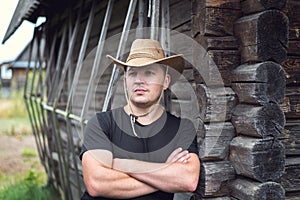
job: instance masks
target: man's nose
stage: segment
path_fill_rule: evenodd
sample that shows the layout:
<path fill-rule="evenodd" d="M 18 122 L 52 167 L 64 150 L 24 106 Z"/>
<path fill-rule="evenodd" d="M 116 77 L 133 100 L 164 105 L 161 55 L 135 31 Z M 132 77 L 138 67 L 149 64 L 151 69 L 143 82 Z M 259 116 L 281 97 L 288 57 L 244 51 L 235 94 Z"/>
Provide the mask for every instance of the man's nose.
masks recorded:
<path fill-rule="evenodd" d="M 135 78 L 135 82 L 138 83 L 144 83 L 145 82 L 145 78 L 142 73 L 137 73 L 136 77 Z"/>

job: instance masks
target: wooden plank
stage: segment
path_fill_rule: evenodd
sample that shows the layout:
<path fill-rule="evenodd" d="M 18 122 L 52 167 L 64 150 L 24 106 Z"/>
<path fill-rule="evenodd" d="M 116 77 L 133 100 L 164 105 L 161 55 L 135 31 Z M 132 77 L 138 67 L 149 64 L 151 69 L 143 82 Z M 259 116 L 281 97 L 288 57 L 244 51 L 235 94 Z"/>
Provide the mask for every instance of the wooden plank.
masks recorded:
<path fill-rule="evenodd" d="M 227 123 L 218 123 L 200 124 L 199 128 L 197 132 L 198 140 L 199 156 L 203 161 L 214 160 L 223 160 L 227 158 L 228 156 L 229 150 L 229 146 L 231 141 L 235 136 L 235 130 L 233 126 L 230 122 L 225 122 Z"/>
<path fill-rule="evenodd" d="M 300 56 L 300 41 L 298 40 L 289 40 L 288 43 L 288 51 L 287 49 L 288 54 L 294 55 L 296 56 Z"/>
<path fill-rule="evenodd" d="M 284 146 L 278 141 L 271 138 L 258 139 L 247 137 L 239 136 L 234 138 L 231 142 L 230 147 L 230 154 L 229 158 L 237 174 L 246 176 L 261 182 L 271 181 L 275 181 L 280 179 L 284 172 L 284 161 L 285 157 L 284 150 Z"/>
<path fill-rule="evenodd" d="M 287 55 L 288 31 L 288 19 L 286 15 L 279 11 L 275 10 L 270 10 L 243 17 L 236 21 L 234 26 L 234 30 L 239 41 L 240 41 L 241 57 L 242 63 L 247 62 L 260 62 L 270 60 L 280 63 L 284 61 Z"/>
<path fill-rule="evenodd" d="M 285 124 L 285 117 L 283 112 L 277 104 L 267 104 L 263 106 L 259 106 L 240 104 L 234 108 L 232 116 L 232 122 L 235 127 L 238 134 L 246 135 L 255 137 L 264 138 L 270 136 L 274 137 L 278 137 L 281 133 Z"/>
<path fill-rule="evenodd" d="M 201 1 L 192 1 L 192 35 L 193 37 L 199 34 L 202 35 L 207 35 L 220 36 L 233 35 L 233 25 L 234 21 L 238 19 L 241 15 L 240 4 L 239 0 L 223 0 L 219 1 L 215 0 L 205 0 Z"/>
<path fill-rule="evenodd" d="M 236 105 L 237 101 L 236 96 L 232 89 L 228 87 L 221 88 L 219 87 L 215 88 L 213 87 L 209 87 L 203 84 L 197 84 L 196 89 L 196 93 L 200 110 L 199 111 L 200 118 L 205 122 L 222 122 L 227 121 L 231 119 L 231 114 L 232 108 Z"/>
<path fill-rule="evenodd" d="M 281 179 L 281 183 L 287 192 L 300 192 L 300 176 L 299 178 L 300 170 L 300 158 L 298 157 L 287 157 L 286 160 L 285 168 L 285 172 L 282 178 Z"/>
<path fill-rule="evenodd" d="M 261 199 L 283 200 L 285 192 L 282 186 L 279 184 L 275 182 L 266 182 L 262 183 L 256 182 L 249 179 L 239 178 L 235 180 L 231 182 L 230 182 L 229 186 L 231 190 L 231 195 L 236 198 L 238 199 L 247 200 L 263 200 Z"/>
<path fill-rule="evenodd" d="M 242 0 L 241 3 L 241 5 L 243 13 L 247 14 L 259 12 L 270 9 L 282 10 L 285 7 L 287 0 L 273 1 L 275 0 Z"/>
<path fill-rule="evenodd" d="M 213 198 L 206 197 L 208 198 L 204 197 L 204 198 L 200 196 L 202 195 L 195 194 L 192 196 L 191 196 L 190 200 L 232 200 L 229 196 L 217 197 L 211 197 Z"/>
<path fill-rule="evenodd" d="M 252 65 L 245 64 L 240 66 L 233 71 L 232 80 L 236 83 L 232 83 L 232 87 L 238 96 L 241 103 L 259 104 L 262 105 L 271 102 L 279 103 L 283 101 L 285 94 L 285 89 L 286 85 L 285 78 L 285 74 L 283 68 L 278 64 L 273 62 L 265 62 Z"/>
<path fill-rule="evenodd" d="M 201 165 L 200 176 L 200 180 L 198 186 L 196 190 L 196 193 L 201 195 L 203 197 L 213 196 L 215 197 L 227 195 L 229 194 L 229 191 L 226 183 L 230 180 L 232 180 L 235 178 L 235 174 L 234 169 L 231 165 L 229 161 L 220 161 L 218 162 L 202 162 Z"/>

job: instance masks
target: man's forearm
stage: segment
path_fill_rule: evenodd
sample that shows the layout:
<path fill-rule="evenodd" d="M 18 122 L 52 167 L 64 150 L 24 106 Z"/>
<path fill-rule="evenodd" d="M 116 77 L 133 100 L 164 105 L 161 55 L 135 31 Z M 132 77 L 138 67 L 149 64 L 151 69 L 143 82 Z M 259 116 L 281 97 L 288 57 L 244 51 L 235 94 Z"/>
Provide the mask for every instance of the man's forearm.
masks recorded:
<path fill-rule="evenodd" d="M 154 163 L 141 161 L 137 160 L 123 159 L 114 159 L 113 163 L 113 168 L 121 171 L 125 172 L 131 176 L 154 187 L 167 192 L 174 192 L 193 191 L 197 184 L 199 176 L 200 166 L 198 156 L 194 153 L 189 160 L 185 163 L 181 163 L 177 162 L 173 163 Z"/>

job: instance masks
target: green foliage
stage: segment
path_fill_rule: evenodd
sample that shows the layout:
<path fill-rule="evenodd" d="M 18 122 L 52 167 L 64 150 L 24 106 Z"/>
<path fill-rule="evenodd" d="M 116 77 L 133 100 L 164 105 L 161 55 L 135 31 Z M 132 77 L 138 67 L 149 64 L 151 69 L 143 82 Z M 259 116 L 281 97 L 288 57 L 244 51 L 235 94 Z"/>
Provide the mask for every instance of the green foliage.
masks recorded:
<path fill-rule="evenodd" d="M 22 156 L 25 157 L 36 157 L 37 155 L 36 151 L 34 150 L 36 149 L 32 149 L 27 148 L 23 149 Z"/>
<path fill-rule="evenodd" d="M 35 171 L 30 171 L 27 176 L 23 179 L 2 189 L 0 189 L 0 200 L 21 200 L 19 199 L 26 200 L 57 200 L 61 199 L 59 196 L 58 192 L 53 189 L 53 188 L 46 186 L 47 187 L 40 186 L 40 174 L 33 172 Z"/>

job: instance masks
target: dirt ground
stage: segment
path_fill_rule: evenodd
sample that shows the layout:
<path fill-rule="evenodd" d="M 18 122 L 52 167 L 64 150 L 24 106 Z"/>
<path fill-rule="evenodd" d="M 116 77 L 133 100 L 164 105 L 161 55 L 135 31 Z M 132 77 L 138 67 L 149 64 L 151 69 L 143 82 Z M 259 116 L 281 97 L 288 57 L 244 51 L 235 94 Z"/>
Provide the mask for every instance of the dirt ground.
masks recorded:
<path fill-rule="evenodd" d="M 14 136 L 0 135 L 0 174 L 9 176 L 27 172 L 32 168 L 40 170 L 44 170 L 40 162 L 36 148 L 34 136 L 20 136 L 18 137 Z M 24 156 L 24 152 L 28 151 L 33 153 L 35 149 L 36 156 Z"/>

